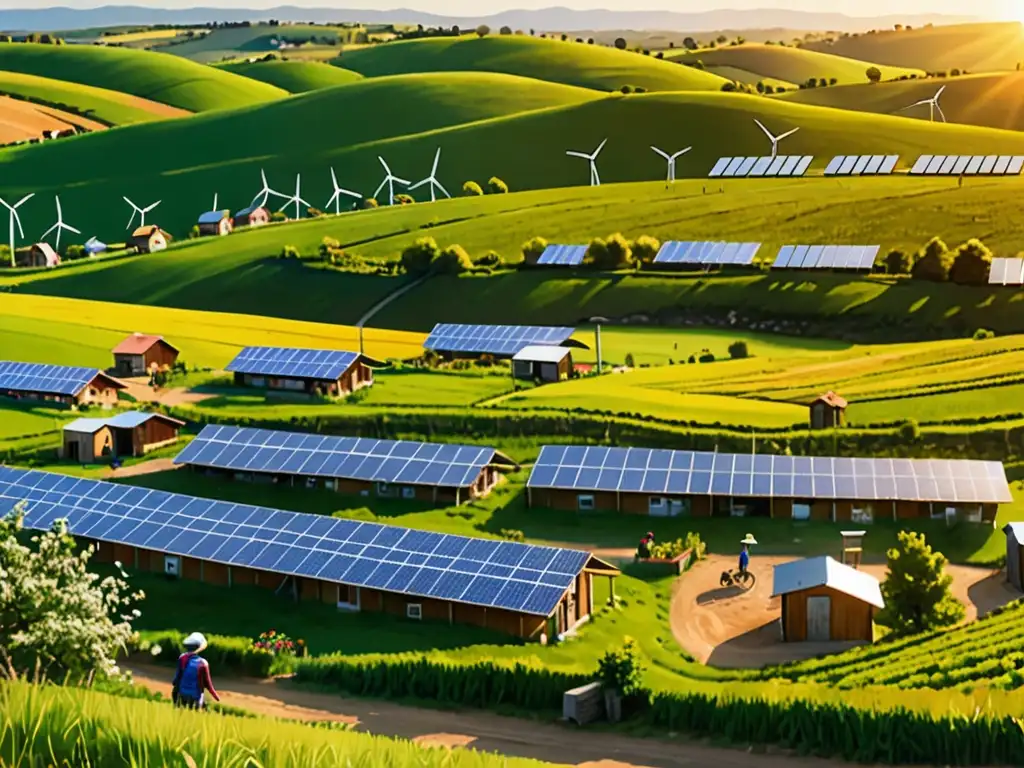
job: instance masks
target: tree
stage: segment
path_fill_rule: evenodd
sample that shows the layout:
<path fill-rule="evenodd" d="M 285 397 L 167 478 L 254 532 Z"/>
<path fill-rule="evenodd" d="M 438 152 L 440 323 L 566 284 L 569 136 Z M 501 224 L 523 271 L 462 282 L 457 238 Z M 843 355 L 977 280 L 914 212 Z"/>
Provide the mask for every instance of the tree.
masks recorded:
<path fill-rule="evenodd" d="M 698 47 L 697 43 L 695 39 L 691 37 L 686 37 L 683 41 L 683 46 L 688 50 L 694 50 Z"/>
<path fill-rule="evenodd" d="M 964 285 L 984 285 L 988 283 L 992 260 L 992 253 L 980 240 L 972 238 L 961 245 L 955 251 L 949 273 L 949 278 L 951 282 Z"/>
<path fill-rule="evenodd" d="M 608 270 L 619 269 L 627 266 L 631 263 L 632 254 L 629 242 L 620 234 L 616 233 L 605 239 L 599 238 L 594 238 L 589 245 L 586 256 L 587 261 L 599 269 Z"/>
<path fill-rule="evenodd" d="M 452 244 L 441 251 L 433 261 L 431 265 L 432 271 L 444 274 L 459 274 L 472 269 L 473 264 L 469 255 L 461 245 Z"/>
<path fill-rule="evenodd" d="M 3 575 L 3 589 L 0 594 L 0 676 L 12 677 L 32 673 L 38 667 L 42 674 L 52 679 L 70 678 L 80 682 L 95 674 L 114 675 L 118 672 L 115 661 L 118 652 L 124 652 L 133 633 L 131 622 L 140 613 L 129 609 L 131 604 L 145 598 L 142 592 L 129 594 L 126 580 L 114 577 L 101 578 L 87 569 L 93 551 L 92 547 L 79 551 L 63 520 L 56 520 L 50 530 L 24 541 L 23 517 L 24 507 L 20 505 L 0 520 L 0 571 Z"/>
<path fill-rule="evenodd" d="M 835 77 L 831 77 L 829 80 L 829 84 L 830 86 L 834 86 L 838 84 L 838 79 Z"/>
<path fill-rule="evenodd" d="M 818 86 L 823 88 L 828 86 L 828 82 L 826 78 L 820 78 L 818 81 Z"/>
<path fill-rule="evenodd" d="M 880 82 L 882 78 L 882 74 L 879 68 L 872 66 L 867 69 L 865 74 L 869 82 L 876 84 Z"/>
<path fill-rule="evenodd" d="M 705 65 L 703 61 L 699 59 L 698 59 L 694 66 L 696 69 L 701 70 L 705 70 Z"/>
<path fill-rule="evenodd" d="M 632 254 L 634 260 L 641 264 L 647 264 L 652 263 L 660 248 L 660 243 L 656 238 L 646 235 L 641 235 L 629 244 Z"/>
<path fill-rule="evenodd" d="M 596 43 L 595 42 L 594 38 L 590 37 L 592 38 L 588 38 L 586 42 L 587 42 L 588 45 L 593 45 Z"/>
<path fill-rule="evenodd" d="M 300 254 L 298 250 L 294 245 L 286 244 L 282 249 L 279 255 L 279 258 L 284 259 L 300 259 Z"/>
<path fill-rule="evenodd" d="M 885 260 L 886 273 L 890 275 L 899 275 L 910 274 L 914 262 L 913 255 L 898 249 L 893 249 L 886 255 Z"/>
<path fill-rule="evenodd" d="M 621 37 L 614 39 L 614 48 L 621 50 L 625 50 L 627 44 L 625 39 Z"/>
<path fill-rule="evenodd" d="M 528 264 L 536 264 L 540 256 L 547 247 L 548 243 L 543 237 L 534 237 L 522 245 L 521 250 L 524 262 Z"/>
<path fill-rule="evenodd" d="M 635 368 L 635 361 L 634 357 L 632 353 L 627 353 L 625 357 L 624 362 L 625 366 L 629 368 Z"/>
<path fill-rule="evenodd" d="M 473 181 L 467 181 L 463 184 L 462 189 L 464 196 L 478 196 L 483 195 L 483 190 L 477 182 Z"/>
<path fill-rule="evenodd" d="M 501 179 L 497 177 L 491 177 L 488 181 L 488 189 L 491 194 L 504 194 L 509 192 L 508 185 Z"/>
<path fill-rule="evenodd" d="M 728 350 L 731 359 L 743 359 L 749 357 L 749 351 L 747 343 L 742 340 L 738 340 L 729 345 Z"/>
<path fill-rule="evenodd" d="M 76 260 L 84 258 L 86 255 L 84 246 L 79 244 L 68 245 L 65 251 L 65 258 L 69 260 Z"/>
<path fill-rule="evenodd" d="M 568 35 L 564 33 L 563 32 L 560 36 L 560 40 L 565 43 L 568 39 Z"/>
<path fill-rule="evenodd" d="M 938 282 L 945 282 L 948 278 L 953 258 L 944 242 L 940 238 L 936 237 L 931 239 L 918 255 L 911 272 L 913 278 Z"/>
<path fill-rule="evenodd" d="M 762 81 L 758 81 L 756 85 L 756 89 L 758 93 L 763 94 L 765 93 L 765 85 Z"/>
<path fill-rule="evenodd" d="M 499 35 L 512 35 L 512 29 L 508 26 L 502 26 L 499 31 Z"/>
<path fill-rule="evenodd" d="M 901 531 L 898 535 L 898 545 L 887 552 L 888 576 L 881 586 L 885 606 L 876 617 L 878 623 L 891 629 L 895 636 L 909 635 L 955 624 L 964 618 L 965 608 L 951 593 L 952 576 L 945 573 L 946 558 L 927 545 L 923 534 L 910 531 Z"/>
<path fill-rule="evenodd" d="M 401 265 L 408 274 L 424 274 L 431 270 L 433 261 L 440 255 L 441 251 L 434 239 L 430 237 L 423 237 L 416 240 L 404 249 L 400 258 Z"/>
<path fill-rule="evenodd" d="M 726 43 L 728 39 L 724 34 L 720 34 L 716 39 L 717 44 L 722 44 Z"/>
<path fill-rule="evenodd" d="M 483 38 L 489 34 L 491 30 L 488 25 L 481 24 L 476 28 L 475 33 L 479 38 Z"/>

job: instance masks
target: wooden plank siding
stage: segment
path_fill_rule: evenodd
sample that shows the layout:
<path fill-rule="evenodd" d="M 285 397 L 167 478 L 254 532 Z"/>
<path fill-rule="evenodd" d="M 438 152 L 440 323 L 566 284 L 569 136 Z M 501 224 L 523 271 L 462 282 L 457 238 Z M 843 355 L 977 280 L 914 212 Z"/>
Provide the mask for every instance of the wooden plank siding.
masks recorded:
<path fill-rule="evenodd" d="M 801 642 L 807 639 L 807 598 L 812 597 L 830 597 L 830 639 L 834 641 L 862 641 L 871 642 L 873 638 L 873 630 L 872 623 L 875 610 L 873 606 L 847 594 L 825 586 L 821 586 L 782 595 L 782 616 L 784 639 L 791 642 Z"/>

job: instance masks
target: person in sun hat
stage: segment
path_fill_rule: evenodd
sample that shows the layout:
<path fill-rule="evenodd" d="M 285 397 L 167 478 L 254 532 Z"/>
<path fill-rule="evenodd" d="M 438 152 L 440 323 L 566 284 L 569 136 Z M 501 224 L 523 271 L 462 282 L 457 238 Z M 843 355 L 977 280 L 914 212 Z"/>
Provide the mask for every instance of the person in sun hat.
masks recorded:
<path fill-rule="evenodd" d="M 749 564 L 749 546 L 757 544 L 756 540 L 751 533 L 747 533 L 741 541 L 742 548 L 739 557 L 739 573 L 744 574 L 747 572 Z"/>
<path fill-rule="evenodd" d="M 192 709 L 205 709 L 204 691 L 209 691 L 212 697 L 219 702 L 220 698 L 213 685 L 208 662 L 199 655 L 207 646 L 206 638 L 200 633 L 194 632 L 184 639 L 185 652 L 179 656 L 176 672 L 172 685 L 172 700 L 176 705 Z"/>

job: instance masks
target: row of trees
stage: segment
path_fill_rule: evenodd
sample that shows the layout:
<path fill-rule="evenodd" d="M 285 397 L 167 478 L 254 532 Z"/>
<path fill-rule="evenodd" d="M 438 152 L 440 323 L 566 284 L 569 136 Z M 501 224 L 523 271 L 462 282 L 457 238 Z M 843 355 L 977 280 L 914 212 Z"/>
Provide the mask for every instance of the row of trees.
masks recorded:
<path fill-rule="evenodd" d="M 460 274 L 470 272 L 482 272 L 489 273 L 493 268 L 502 265 L 501 255 L 494 251 L 489 251 L 475 260 L 471 258 L 466 250 L 460 245 L 454 243 L 442 249 L 432 237 L 421 237 L 403 250 L 400 259 L 401 266 L 406 273 L 414 275 L 439 274 Z"/>
<path fill-rule="evenodd" d="M 993 253 L 979 240 L 973 237 L 951 251 L 940 237 L 934 237 L 918 252 L 910 253 L 897 249 L 890 251 L 885 258 L 886 273 L 894 275 L 909 275 L 914 279 L 936 282 L 950 282 L 963 285 L 984 285 L 988 283 Z"/>

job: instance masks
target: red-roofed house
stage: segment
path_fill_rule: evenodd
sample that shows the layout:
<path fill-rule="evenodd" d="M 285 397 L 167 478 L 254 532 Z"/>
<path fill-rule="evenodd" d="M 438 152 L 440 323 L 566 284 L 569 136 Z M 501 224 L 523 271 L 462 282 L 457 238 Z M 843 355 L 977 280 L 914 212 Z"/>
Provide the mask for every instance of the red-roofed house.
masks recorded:
<path fill-rule="evenodd" d="M 845 423 L 845 410 L 848 405 L 847 401 L 832 391 L 828 391 L 814 400 L 810 405 L 810 425 L 812 429 L 822 429 L 841 426 Z"/>
<path fill-rule="evenodd" d="M 113 349 L 115 373 L 120 376 L 134 376 L 143 375 L 154 368 L 161 370 L 173 366 L 179 356 L 179 350 L 160 336 L 134 333 Z"/>

